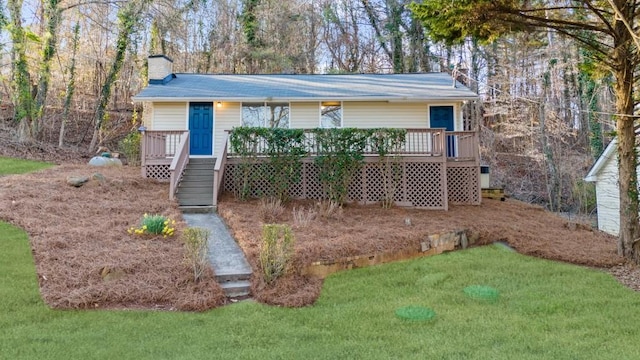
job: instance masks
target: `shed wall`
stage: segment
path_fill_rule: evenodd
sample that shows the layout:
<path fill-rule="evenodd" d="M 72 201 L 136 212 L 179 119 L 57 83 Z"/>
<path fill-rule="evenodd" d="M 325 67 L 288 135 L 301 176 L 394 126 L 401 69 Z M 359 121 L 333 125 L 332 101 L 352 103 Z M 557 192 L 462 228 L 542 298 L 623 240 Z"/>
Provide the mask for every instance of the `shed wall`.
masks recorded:
<path fill-rule="evenodd" d="M 596 183 L 596 191 L 598 226 L 599 229 L 613 235 L 618 235 L 619 231 L 619 195 L 617 163 L 617 157 L 614 156 L 606 161 L 605 165 L 602 168 Z"/>

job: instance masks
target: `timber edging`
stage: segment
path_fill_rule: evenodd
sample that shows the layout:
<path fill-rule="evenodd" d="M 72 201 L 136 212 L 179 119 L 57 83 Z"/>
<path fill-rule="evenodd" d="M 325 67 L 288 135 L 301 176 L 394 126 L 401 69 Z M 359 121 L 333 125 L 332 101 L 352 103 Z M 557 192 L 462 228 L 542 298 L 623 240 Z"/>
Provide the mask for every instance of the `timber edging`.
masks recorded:
<path fill-rule="evenodd" d="M 334 260 L 314 262 L 303 269 L 302 275 L 315 277 L 323 279 L 329 275 L 339 271 L 367 267 L 392 262 L 412 259 L 440 254 L 444 252 L 465 248 L 477 241 L 477 235 L 469 235 L 467 230 L 462 229 L 438 234 L 428 235 L 420 243 L 419 247 L 406 249 L 398 252 L 385 252 L 368 255 L 352 256 Z"/>

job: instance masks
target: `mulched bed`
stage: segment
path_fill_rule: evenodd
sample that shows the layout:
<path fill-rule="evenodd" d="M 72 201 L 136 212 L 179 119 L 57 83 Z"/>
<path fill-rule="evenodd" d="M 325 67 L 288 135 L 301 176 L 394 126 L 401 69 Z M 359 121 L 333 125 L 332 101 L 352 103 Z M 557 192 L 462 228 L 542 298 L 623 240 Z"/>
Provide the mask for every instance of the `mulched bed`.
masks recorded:
<path fill-rule="evenodd" d="M 26 230 L 30 238 L 42 295 L 46 303 L 53 308 L 132 308 L 202 310 L 225 304 L 226 298 L 210 272 L 200 283 L 193 283 L 191 270 L 183 262 L 183 248 L 178 235 L 172 237 L 143 237 L 128 235 L 127 228 L 138 225 L 140 218 L 144 213 L 164 215 L 179 221 L 178 228 L 185 228 L 176 204 L 168 201 L 168 184 L 141 178 L 139 167 L 116 167 L 98 168 L 85 165 L 65 165 L 35 173 L 0 178 L 0 218 Z M 103 185 L 94 180 L 78 188 L 65 184 L 68 175 L 89 176 L 96 172 L 103 174 L 107 180 Z"/>
<path fill-rule="evenodd" d="M 183 263 L 183 251 L 178 232 L 173 238 L 142 238 L 129 235 L 126 229 L 136 225 L 144 213 L 159 213 L 177 220 L 179 230 L 185 227 L 176 204 L 168 201 L 168 184 L 142 179 L 138 167 L 120 167 L 98 168 L 85 165 L 64 165 L 32 174 L 0 177 L 0 218 L 26 230 L 29 234 L 42 295 L 48 305 L 55 308 L 128 308 L 202 310 L 226 304 L 223 292 L 210 273 L 199 283 L 192 282 L 190 269 Z M 292 214 L 293 208 L 317 209 L 318 204 L 312 201 L 289 203 L 281 215 L 265 222 L 260 201 L 237 201 L 226 193 L 219 205 L 219 210 L 245 252 L 256 274 L 260 273 L 257 259 L 262 224 L 266 222 L 288 223 L 293 227 L 296 240 L 293 272 L 270 285 L 266 285 L 258 275 L 254 275 L 252 289 L 254 298 L 264 303 L 288 306 L 304 306 L 314 303 L 320 292 L 323 281 L 298 275 L 300 270 L 311 262 L 415 247 L 430 234 L 467 229 L 478 245 L 502 241 L 524 254 L 593 267 L 609 269 L 624 285 L 640 290 L 640 271 L 616 255 L 616 239 L 601 232 L 591 230 L 590 226 L 568 220 L 537 207 L 516 201 L 484 200 L 482 206 L 452 206 L 449 211 L 430 211 L 401 208 L 383 209 L 376 205 L 366 206 L 350 205 L 332 216 L 318 216 L 306 226 L 295 226 Z M 104 185 L 94 180 L 79 188 L 68 186 L 65 179 L 71 175 L 91 176 L 95 172 L 101 172 L 108 180 Z"/>
<path fill-rule="evenodd" d="M 397 251 L 411 247 L 416 248 L 429 235 L 461 229 L 468 229 L 471 238 L 477 238 L 476 245 L 488 244 L 498 241 L 505 242 L 521 253 L 538 257 L 593 267 L 619 269 L 625 261 L 616 254 L 616 238 L 598 231 L 593 231 L 589 225 L 573 222 L 549 212 L 540 207 L 511 200 L 503 202 L 495 200 L 484 200 L 482 206 L 452 206 L 449 211 L 432 211 L 402 208 L 383 209 L 376 205 L 363 206 L 351 205 L 344 208 L 341 215 L 328 218 L 317 218 L 305 227 L 295 227 L 292 214 L 293 207 L 315 208 L 317 204 L 310 202 L 294 202 L 286 205 L 286 210 L 274 221 L 291 225 L 294 229 L 296 244 L 293 272 L 300 272 L 304 266 L 318 260 L 332 260 L 348 256 L 367 255 L 389 251 Z M 263 207 L 259 201 L 242 202 L 226 196 L 219 205 L 219 212 L 229 225 L 239 243 L 245 252 L 256 273 L 260 272 L 258 264 L 261 224 L 265 222 Z M 287 306 L 298 306 L 311 304 L 320 292 L 322 282 L 297 275 L 291 275 L 282 279 L 273 286 L 267 286 L 258 278 L 254 280 L 253 293 L 258 300 L 266 303 Z"/>

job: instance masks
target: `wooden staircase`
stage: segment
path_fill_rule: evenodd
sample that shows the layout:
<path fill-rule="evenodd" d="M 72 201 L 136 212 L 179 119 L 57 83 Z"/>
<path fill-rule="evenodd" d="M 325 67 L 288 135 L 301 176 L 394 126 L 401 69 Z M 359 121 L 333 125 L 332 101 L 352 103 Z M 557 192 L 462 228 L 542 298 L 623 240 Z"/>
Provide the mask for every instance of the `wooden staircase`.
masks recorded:
<path fill-rule="evenodd" d="M 197 212 L 201 211 L 206 212 L 213 210 L 213 185 L 215 158 L 191 158 L 186 168 L 181 181 L 180 181 L 176 195 L 180 206 L 183 212 Z"/>

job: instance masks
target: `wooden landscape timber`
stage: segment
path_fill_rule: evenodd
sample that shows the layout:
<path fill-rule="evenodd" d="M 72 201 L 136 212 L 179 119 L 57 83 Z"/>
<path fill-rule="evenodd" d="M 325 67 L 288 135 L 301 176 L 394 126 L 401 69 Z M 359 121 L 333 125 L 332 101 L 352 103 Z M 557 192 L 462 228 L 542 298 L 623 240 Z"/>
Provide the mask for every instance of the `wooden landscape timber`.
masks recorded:
<path fill-rule="evenodd" d="M 472 234 L 466 229 L 437 234 L 427 235 L 424 240 L 420 243 L 420 247 L 411 248 L 398 252 L 384 252 L 370 255 L 352 256 L 334 260 L 314 262 L 303 270 L 303 275 L 311 276 L 323 279 L 332 274 L 339 271 L 360 268 L 393 262 L 407 260 L 440 254 L 444 252 L 467 248 L 468 246 L 473 244 L 478 238 L 477 234 Z"/>

